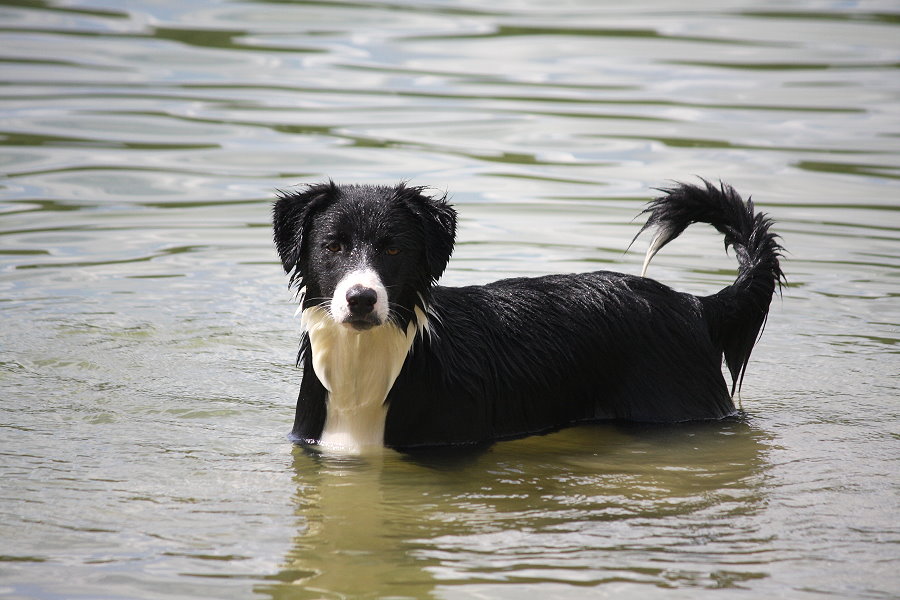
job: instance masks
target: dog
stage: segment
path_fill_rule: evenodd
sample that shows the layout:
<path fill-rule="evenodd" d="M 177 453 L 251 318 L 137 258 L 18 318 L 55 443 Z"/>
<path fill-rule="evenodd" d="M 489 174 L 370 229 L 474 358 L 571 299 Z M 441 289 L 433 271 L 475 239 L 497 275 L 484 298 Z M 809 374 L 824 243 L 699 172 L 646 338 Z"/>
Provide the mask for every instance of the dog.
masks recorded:
<path fill-rule="evenodd" d="M 579 423 L 614 420 L 666 423 L 727 418 L 737 413 L 731 397 L 740 386 L 753 347 L 766 321 L 771 299 L 785 278 L 779 263 L 782 248 L 768 218 L 724 182 L 716 186 L 703 179 L 703 185 L 677 184 L 665 189 L 643 212 L 649 216 L 640 231 L 655 230 L 640 276 L 605 271 L 505 279 L 485 285 L 446 287 L 437 285 L 454 248 L 457 214 L 444 195 L 431 194 L 427 188 L 401 184 L 394 186 L 313 184 L 296 191 L 279 191 L 273 207 L 274 243 L 291 286 L 300 296 L 302 334 L 297 362 L 303 371 L 291 438 L 293 442 L 353 453 L 384 446 L 404 451 L 441 446 L 484 444 L 553 431 Z M 736 281 L 715 294 L 700 297 L 676 291 L 644 275 L 652 256 L 694 222 L 710 223 L 736 251 L 739 267 Z M 730 390 L 722 373 L 723 356 L 731 376 Z"/>

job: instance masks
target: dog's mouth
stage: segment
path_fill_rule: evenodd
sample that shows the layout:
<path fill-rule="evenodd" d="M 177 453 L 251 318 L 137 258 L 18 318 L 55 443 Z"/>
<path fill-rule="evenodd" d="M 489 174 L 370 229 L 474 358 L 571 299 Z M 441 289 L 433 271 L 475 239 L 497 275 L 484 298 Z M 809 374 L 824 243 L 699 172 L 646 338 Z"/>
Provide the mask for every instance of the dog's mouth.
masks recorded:
<path fill-rule="evenodd" d="M 342 325 L 356 331 L 367 331 L 382 324 L 379 319 L 373 315 L 370 315 L 365 317 L 351 317 L 343 321 Z"/>

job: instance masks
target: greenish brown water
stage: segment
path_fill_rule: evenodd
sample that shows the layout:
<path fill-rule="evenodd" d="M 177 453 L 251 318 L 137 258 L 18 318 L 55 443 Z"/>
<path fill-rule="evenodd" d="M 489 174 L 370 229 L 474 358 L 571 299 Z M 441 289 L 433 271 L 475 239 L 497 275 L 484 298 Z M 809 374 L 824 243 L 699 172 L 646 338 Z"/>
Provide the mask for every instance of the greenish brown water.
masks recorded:
<path fill-rule="evenodd" d="M 410 1 L 362 2 L 23 0 L 0 2 L 0 515 L 0 598 L 704 598 L 895 598 L 899 592 L 900 362 L 900 9 L 895 2 L 662 2 Z M 287 443 L 300 375 L 293 367 L 299 324 L 272 246 L 268 221 L 273 190 L 312 181 L 392 183 L 403 179 L 449 192 L 461 215 L 459 242 L 444 284 L 480 283 L 504 276 L 607 269 L 638 273 L 645 245 L 624 252 L 641 223 L 633 219 L 658 185 L 696 175 L 729 181 L 774 217 L 789 253 L 784 264 L 789 283 L 750 362 L 742 397 L 743 421 L 666 427 L 590 426 L 497 445 L 481 455 L 413 459 L 392 452 L 355 459 L 304 452 Z M 716 234 L 698 227 L 664 250 L 648 273 L 678 289 L 702 294 L 717 290 L 735 275 Z"/>

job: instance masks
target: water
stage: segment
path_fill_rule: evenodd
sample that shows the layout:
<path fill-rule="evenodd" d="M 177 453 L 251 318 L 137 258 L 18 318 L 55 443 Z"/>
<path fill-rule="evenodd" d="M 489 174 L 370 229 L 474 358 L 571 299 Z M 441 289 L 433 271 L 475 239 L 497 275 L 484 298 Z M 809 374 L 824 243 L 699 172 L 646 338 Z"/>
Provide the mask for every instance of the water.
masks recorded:
<path fill-rule="evenodd" d="M 500 598 L 895 597 L 900 593 L 898 508 L 900 261 L 900 8 L 894 1 L 716 2 L 364 2 L 21 0 L 0 7 L 0 359 L 0 598 Z M 303 452 L 287 442 L 300 375 L 292 366 L 300 325 L 270 240 L 269 213 L 274 190 L 314 180 L 391 183 L 406 179 L 449 192 L 462 216 L 458 247 L 443 282 L 468 285 L 514 274 L 607 269 L 638 273 L 646 239 L 624 254 L 641 221 L 632 220 L 659 184 L 695 175 L 729 181 L 773 216 L 789 253 L 784 265 L 790 285 L 774 308 L 744 381 L 742 422 L 647 428 L 602 424 L 497 445 L 482 455 L 413 460 L 393 453 L 354 459 Z M 712 231 L 696 228 L 664 250 L 648 273 L 678 289 L 702 294 L 717 290 L 733 277 L 734 263 Z"/>

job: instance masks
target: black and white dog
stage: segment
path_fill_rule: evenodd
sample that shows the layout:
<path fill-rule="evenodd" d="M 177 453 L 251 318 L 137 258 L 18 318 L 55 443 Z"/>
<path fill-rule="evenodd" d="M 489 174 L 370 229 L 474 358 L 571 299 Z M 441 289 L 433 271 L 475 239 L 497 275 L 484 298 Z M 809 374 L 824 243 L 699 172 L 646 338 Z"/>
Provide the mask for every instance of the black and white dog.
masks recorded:
<path fill-rule="evenodd" d="M 576 423 L 612 419 L 655 422 L 719 419 L 736 413 L 731 397 L 743 376 L 751 351 L 765 321 L 775 288 L 783 280 L 777 236 L 769 231 L 771 221 L 724 183 L 718 187 L 705 182 L 702 186 L 680 184 L 667 190 L 644 211 L 650 215 L 642 229 L 657 228 L 644 263 L 644 271 L 653 255 L 693 222 L 711 223 L 735 249 L 740 267 L 735 282 L 705 298 L 679 292 L 651 279 L 607 271 L 502 280 L 486 285 L 446 288 L 435 283 L 445 269 L 455 244 L 456 212 L 443 197 L 431 196 L 421 187 L 315 184 L 296 192 L 281 192 L 273 210 L 275 245 L 293 286 L 300 291 L 303 331 L 298 359 L 304 369 L 291 439 L 350 452 L 384 446 L 405 450 L 430 446 L 476 444 L 546 432 Z M 730 393 L 721 369 L 723 355 L 732 379 Z"/>

